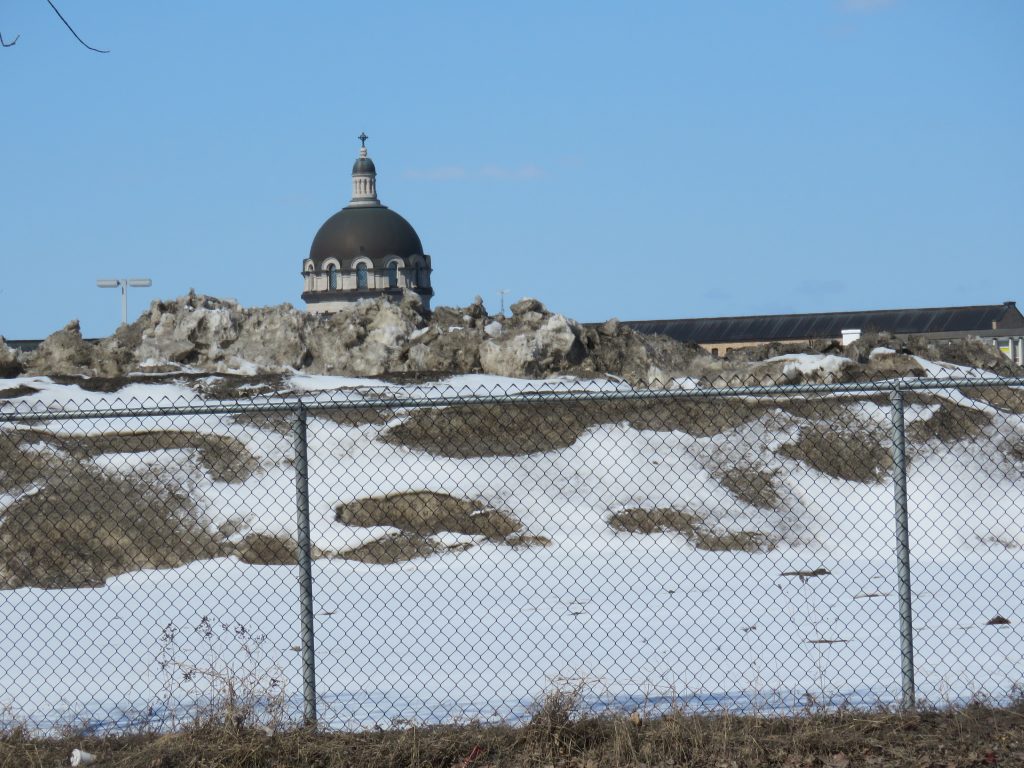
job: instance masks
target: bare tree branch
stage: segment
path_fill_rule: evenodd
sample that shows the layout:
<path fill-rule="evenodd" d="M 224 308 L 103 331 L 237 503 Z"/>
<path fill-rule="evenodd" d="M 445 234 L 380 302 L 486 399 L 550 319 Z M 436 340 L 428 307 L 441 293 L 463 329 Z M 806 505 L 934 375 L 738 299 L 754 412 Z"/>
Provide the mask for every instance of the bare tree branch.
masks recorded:
<path fill-rule="evenodd" d="M 0 46 L 5 48 L 14 46 L 17 42 L 20 37 L 20 34 L 15 36 L 15 37 L 12 41 L 8 43 L 3 40 L 2 33 L 0 33 Z"/>
<path fill-rule="evenodd" d="M 77 33 L 64 17 L 56 6 L 51 0 L 46 0 L 55 13 L 74 36 L 83 46 L 92 51 L 99 53 L 109 53 L 109 50 L 103 50 L 95 48 L 87 44 Z"/>

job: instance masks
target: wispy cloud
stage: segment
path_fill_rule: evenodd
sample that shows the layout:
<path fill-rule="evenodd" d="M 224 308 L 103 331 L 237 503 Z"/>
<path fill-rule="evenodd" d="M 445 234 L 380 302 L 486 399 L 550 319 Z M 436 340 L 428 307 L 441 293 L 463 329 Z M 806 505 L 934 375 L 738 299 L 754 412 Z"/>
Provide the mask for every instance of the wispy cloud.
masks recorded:
<path fill-rule="evenodd" d="M 857 13 L 867 13 L 881 10 L 890 7 L 895 4 L 897 0 L 841 0 L 841 7 L 846 11 Z"/>
<path fill-rule="evenodd" d="M 509 168 L 493 165 L 488 165 L 481 168 L 479 172 L 482 177 L 503 180 L 526 180 L 539 178 L 545 174 L 539 166 L 528 164 L 519 167 Z"/>
<path fill-rule="evenodd" d="M 405 178 L 420 180 L 440 181 L 459 180 L 467 178 L 469 176 L 467 169 L 461 166 L 440 166 L 435 168 L 423 169 L 408 169 L 403 174 Z"/>
<path fill-rule="evenodd" d="M 524 181 L 536 179 L 545 175 L 544 169 L 532 164 L 515 167 L 502 166 L 493 164 L 489 164 L 476 168 L 468 168 L 464 166 L 455 165 L 421 169 L 408 169 L 403 174 L 405 178 L 417 180 L 442 181 L 456 181 L 480 179 L 486 179 L 504 181 Z"/>

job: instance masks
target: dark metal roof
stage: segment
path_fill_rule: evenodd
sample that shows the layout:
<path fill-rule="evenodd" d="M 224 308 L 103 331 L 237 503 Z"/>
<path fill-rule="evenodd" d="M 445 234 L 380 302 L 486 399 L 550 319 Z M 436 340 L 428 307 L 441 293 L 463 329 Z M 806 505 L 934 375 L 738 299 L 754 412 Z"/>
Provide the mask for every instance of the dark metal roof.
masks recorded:
<path fill-rule="evenodd" d="M 375 174 L 376 172 L 374 162 L 368 157 L 360 157 L 355 160 L 352 171 L 353 175 L 360 174 Z"/>
<path fill-rule="evenodd" d="M 843 329 L 857 329 L 863 332 L 884 331 L 896 334 L 921 334 L 988 331 L 998 328 L 1024 328 L 1024 318 L 1013 301 L 997 305 L 861 311 L 846 312 L 659 320 L 627 321 L 623 324 L 643 333 L 666 335 L 683 342 L 700 343 L 719 343 L 831 338 L 840 338 Z"/>
<path fill-rule="evenodd" d="M 366 256 L 373 260 L 391 256 L 405 257 L 423 254 L 422 244 L 415 230 L 403 217 L 383 205 L 347 207 L 330 217 L 321 227 L 314 238 L 310 252 L 316 269 L 320 270 L 322 261 L 332 256 L 341 260 L 343 269 L 348 269 L 351 259 L 357 256 Z"/>

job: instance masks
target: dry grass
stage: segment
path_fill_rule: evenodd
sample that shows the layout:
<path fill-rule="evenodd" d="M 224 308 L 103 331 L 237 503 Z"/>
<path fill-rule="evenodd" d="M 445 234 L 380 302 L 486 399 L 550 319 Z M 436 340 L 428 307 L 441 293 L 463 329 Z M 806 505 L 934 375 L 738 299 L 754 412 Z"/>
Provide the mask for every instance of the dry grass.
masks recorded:
<path fill-rule="evenodd" d="M 391 565 L 440 553 L 449 549 L 431 537 L 409 532 L 399 532 L 360 545 L 356 547 L 339 553 L 338 558 L 364 563 L 383 565 Z"/>
<path fill-rule="evenodd" d="M 1016 440 L 1007 441 L 1006 448 L 1007 452 L 1012 460 L 1016 462 L 1024 462 L 1024 435 L 1017 435 Z"/>
<path fill-rule="evenodd" d="M 21 445 L 42 442 L 77 459 L 91 459 L 104 454 L 144 453 L 162 450 L 191 449 L 196 450 L 204 467 L 215 481 L 232 483 L 245 482 L 259 467 L 259 462 L 241 441 L 229 436 L 158 430 L 140 432 L 108 433 L 98 435 L 78 436 L 62 435 L 39 430 L 21 430 L 15 433 Z"/>
<path fill-rule="evenodd" d="M 701 521 L 699 517 L 688 512 L 669 508 L 656 508 L 652 509 L 630 508 L 613 513 L 609 519 L 609 525 L 613 528 L 623 532 L 648 534 L 666 532 L 676 532 L 681 533 L 689 537 L 695 534 L 697 528 Z"/>
<path fill-rule="evenodd" d="M 827 424 L 834 429 L 847 429 L 860 428 L 868 418 L 864 412 L 865 400 L 842 397 L 808 397 L 804 398 L 794 398 L 778 401 L 778 407 L 785 412 L 803 419 Z M 879 403 L 888 406 L 889 400 L 883 397 L 878 400 Z"/>
<path fill-rule="evenodd" d="M 0 400 L 8 400 L 22 397 L 39 392 L 39 389 L 25 385 L 20 385 L 10 388 L 0 389 Z"/>
<path fill-rule="evenodd" d="M 328 552 L 312 547 L 312 558 L 329 557 L 381 565 L 390 565 L 440 553 L 464 550 L 466 546 L 447 547 L 430 537 L 406 531 L 401 531 L 338 553 Z M 224 554 L 231 555 L 250 565 L 295 565 L 298 559 L 295 542 L 289 538 L 272 536 L 268 534 L 249 534 L 236 544 L 226 544 L 222 546 Z"/>
<path fill-rule="evenodd" d="M 24 432 L 8 429 L 0 429 L 0 492 L 9 492 L 23 487 L 30 486 L 54 474 L 60 474 L 62 464 L 68 461 L 66 457 L 61 456 L 48 449 L 38 450 L 25 445 L 34 441 L 24 439 Z"/>
<path fill-rule="evenodd" d="M 91 460 L 109 453 L 140 453 L 170 449 L 195 449 L 212 479 L 236 483 L 248 478 L 259 464 L 243 444 L 231 437 L 172 432 L 116 433 L 93 436 L 64 436 L 38 430 L 5 430 L 0 433 L 0 490 L 13 491 L 34 486 L 33 492 L 21 496 L 5 509 L 0 530 L 0 588 L 31 586 L 50 588 L 95 586 L 116 575 L 145 568 L 167 568 L 224 554 L 221 538 L 207 532 L 189 495 L 152 473 L 125 475 L 101 471 Z"/>
<path fill-rule="evenodd" d="M 187 383 L 210 375 L 203 373 L 188 373 L 177 371 L 169 372 L 114 376 L 59 375 L 50 375 L 49 378 L 55 383 L 63 385 L 72 385 L 91 392 L 114 393 L 127 386 L 135 384 L 170 384 Z"/>
<path fill-rule="evenodd" d="M 174 567 L 220 554 L 219 544 L 197 522 L 193 503 L 188 497 L 153 483 L 106 474 L 87 466 L 74 464 L 63 467 L 41 491 L 22 497 L 6 508 L 0 530 L 0 587 L 9 588 L 28 586 L 47 588 L 100 586 L 109 577 L 145 568 Z"/>
<path fill-rule="evenodd" d="M 274 535 L 266 533 L 247 533 L 234 543 L 225 540 L 226 536 L 231 535 L 231 525 L 221 526 L 228 529 L 218 531 L 218 541 L 222 541 L 221 548 L 223 554 L 237 557 L 242 562 L 258 565 L 296 565 L 298 561 L 297 542 L 288 535 Z M 315 559 L 333 556 L 333 553 L 322 550 L 314 545 L 311 549 L 311 556 Z"/>
<path fill-rule="evenodd" d="M 639 768 L 686 766 L 697 768 L 842 768 L 857 766 L 1024 766 L 1024 713 L 1019 708 L 997 709 L 977 705 L 952 711 L 895 713 L 850 711 L 782 717 L 674 714 L 652 719 L 629 715 L 584 716 L 568 700 L 540 705 L 524 727 L 478 725 L 411 727 L 400 730 L 356 733 L 291 730 L 269 736 L 258 730 L 208 726 L 191 728 L 171 735 L 91 736 L 33 740 L 20 730 L 0 738 L 0 768 L 28 768 L 66 764 L 72 748 L 82 748 L 99 756 L 96 764 L 116 768 L 331 768 L 343 766 L 378 766 L 385 768 Z"/>
<path fill-rule="evenodd" d="M 337 408 L 325 410 L 309 411 L 311 418 L 326 420 L 342 426 L 353 427 L 385 424 L 393 415 L 393 411 L 370 408 L 356 408 L 346 409 Z M 288 434 L 292 432 L 295 422 L 295 414 L 285 411 L 269 411 L 267 412 L 246 412 L 233 415 L 232 420 L 238 424 L 280 434 Z"/>
<path fill-rule="evenodd" d="M 572 445 L 590 425 L 595 414 L 578 403 L 553 404 L 539 403 L 511 403 L 503 404 L 452 406 L 441 409 L 424 409 L 414 411 L 407 420 L 388 430 L 383 437 L 385 442 L 427 452 L 435 455 L 459 458 L 527 454 L 561 449 Z"/>
<path fill-rule="evenodd" d="M 58 384 L 73 385 L 90 392 L 114 393 L 132 384 L 184 384 L 206 398 L 220 400 L 244 399 L 289 394 L 290 390 L 286 385 L 286 374 L 272 373 L 254 375 L 195 373 L 174 371 L 142 375 L 102 376 L 67 375 L 50 375 L 51 380 Z"/>
<path fill-rule="evenodd" d="M 717 531 L 709 527 L 701 517 L 691 512 L 668 508 L 643 509 L 631 508 L 613 513 L 609 519 L 609 525 L 616 530 L 631 533 L 647 534 L 673 532 L 683 534 L 695 548 L 707 551 L 734 551 L 754 552 L 770 550 L 774 545 L 767 535 L 757 531 Z"/>
<path fill-rule="evenodd" d="M 800 418 L 816 421 L 844 421 L 849 419 L 848 403 L 836 398 L 826 397 L 797 397 L 776 401 L 777 407 L 784 411 Z"/>
<path fill-rule="evenodd" d="M 147 383 L 166 383 L 172 380 L 168 377 L 162 376 L 142 379 L 138 377 L 119 376 L 111 377 L 76 375 L 62 375 L 58 374 L 48 376 L 56 384 L 68 386 L 76 386 L 85 391 L 92 392 L 111 393 L 116 392 L 128 385 L 142 382 Z"/>
<path fill-rule="evenodd" d="M 515 549 L 535 547 L 547 547 L 553 542 L 547 537 L 542 535 L 524 534 L 514 534 L 504 538 L 503 543 Z"/>
<path fill-rule="evenodd" d="M 959 390 L 968 398 L 984 401 L 997 408 L 1017 414 L 1024 414 L 1024 389 L 1007 387 L 992 387 L 963 388 Z"/>
<path fill-rule="evenodd" d="M 404 422 L 388 430 L 383 439 L 387 442 L 437 455 L 459 458 L 526 454 L 563 449 L 573 444 L 588 428 L 600 424 L 627 422 L 636 429 L 660 431 L 683 431 L 701 437 L 712 436 L 743 425 L 770 409 L 769 405 L 738 399 L 718 399 L 701 400 L 656 400 L 541 403 L 520 403 L 452 406 L 442 409 L 417 410 Z"/>
<path fill-rule="evenodd" d="M 227 374 L 205 375 L 191 379 L 190 385 L 194 391 L 206 398 L 214 400 L 239 400 L 260 397 L 285 396 L 292 393 L 286 382 L 287 375 L 280 373 L 266 373 L 268 374 L 248 375 Z"/>
<path fill-rule="evenodd" d="M 364 407 L 356 408 L 318 410 L 311 412 L 315 418 L 327 420 L 339 425 L 349 427 L 356 427 L 385 424 L 395 413 L 389 410 Z"/>
<path fill-rule="evenodd" d="M 479 501 L 463 499 L 440 493 L 418 491 L 359 499 L 336 506 L 336 521 L 348 525 L 364 527 L 385 526 L 398 528 L 399 532 L 339 553 L 340 558 L 380 564 L 392 564 L 447 551 L 465 550 L 469 545 L 444 546 L 432 536 L 445 532 L 484 537 L 490 541 L 514 547 L 545 546 L 551 542 L 544 537 L 523 533 L 521 523 L 506 511 L 487 507 Z"/>
<path fill-rule="evenodd" d="M 453 406 L 444 409 L 416 410 L 408 419 L 385 432 L 384 441 L 435 455 L 459 458 L 526 454 L 562 449 L 572 445 L 587 429 L 597 424 L 626 422 L 635 429 L 685 432 L 698 437 L 711 437 L 742 426 L 775 409 L 815 423 L 803 439 L 807 448 L 825 447 L 816 468 L 838 477 L 868 481 L 881 477 L 888 465 L 880 438 L 864 428 L 866 417 L 858 411 L 868 402 L 887 408 L 891 402 L 885 394 L 855 398 L 794 398 L 775 401 L 769 399 L 713 398 L 704 400 L 674 399 L 598 402 L 530 403 Z M 970 425 L 985 419 L 978 411 L 946 402 L 928 393 L 906 392 L 903 401 L 908 405 L 941 405 L 948 408 L 932 426 L 945 434 L 978 435 Z M 828 437 L 830 431 L 852 441 L 847 451 Z M 803 460 L 800 447 L 785 448 L 785 454 Z M 849 458 L 865 467 L 842 468 Z M 868 448 L 865 454 L 854 454 L 862 448 Z M 958 430 L 959 422 L 968 426 Z"/>
<path fill-rule="evenodd" d="M 426 535 L 448 532 L 482 536 L 500 540 L 520 530 L 522 525 L 505 511 L 487 508 L 479 501 L 462 499 L 442 493 L 419 491 L 364 498 L 336 506 L 336 520 L 347 525 L 367 527 L 387 526 L 414 533 Z"/>
<path fill-rule="evenodd" d="M 735 398 L 712 398 L 701 400 L 682 399 L 670 400 L 639 401 L 624 404 L 627 410 L 626 419 L 634 428 L 657 431 L 681 431 L 699 437 L 711 437 L 739 427 L 758 418 L 771 408 L 770 404 Z"/>
<path fill-rule="evenodd" d="M 773 509 L 779 506 L 780 498 L 776 487 L 777 479 L 777 471 L 746 465 L 738 465 L 724 469 L 715 477 L 731 494 L 744 503 L 763 509 Z"/>
<path fill-rule="evenodd" d="M 905 406 L 917 405 L 921 406 L 938 405 L 945 401 L 943 398 L 929 392 L 909 390 L 903 392 L 903 401 Z M 883 393 L 875 393 L 868 395 L 859 395 L 855 397 L 845 397 L 840 400 L 861 408 L 866 404 L 872 404 L 885 408 L 891 407 L 891 395 Z"/>
<path fill-rule="evenodd" d="M 253 427 L 257 429 L 282 435 L 288 435 L 293 431 L 295 423 L 295 417 L 292 413 L 284 411 L 268 411 L 266 412 L 246 412 L 235 414 L 231 416 L 233 422 L 242 426 Z"/>
<path fill-rule="evenodd" d="M 780 409 L 787 413 L 812 422 L 818 422 L 831 428 L 845 430 L 862 429 L 870 422 L 871 416 L 864 410 L 870 405 L 886 408 L 891 406 L 890 397 L 884 393 L 858 396 L 847 396 L 797 397 L 779 400 L 777 404 Z M 903 395 L 904 406 L 921 405 L 919 406 L 938 405 L 946 401 L 928 392 L 906 391 Z"/>
<path fill-rule="evenodd" d="M 991 425 L 993 419 L 987 414 L 978 410 L 946 401 L 929 418 L 916 420 L 908 425 L 906 429 L 907 438 L 912 442 L 922 443 L 934 439 L 944 443 L 951 443 L 975 438 L 981 435 L 986 427 Z"/>
<path fill-rule="evenodd" d="M 264 533 L 252 533 L 245 536 L 237 543 L 233 545 L 223 545 L 222 548 L 225 552 L 233 555 L 243 562 L 250 564 L 263 565 L 295 565 L 297 561 L 297 551 L 296 544 L 291 538 L 279 537 Z"/>
<path fill-rule="evenodd" d="M 797 440 L 780 447 L 779 453 L 786 457 L 802 462 L 820 472 L 840 479 L 867 483 L 884 481 L 892 462 L 891 457 L 879 434 L 863 430 L 833 430 L 822 424 L 815 424 L 811 427 L 802 429 Z"/>

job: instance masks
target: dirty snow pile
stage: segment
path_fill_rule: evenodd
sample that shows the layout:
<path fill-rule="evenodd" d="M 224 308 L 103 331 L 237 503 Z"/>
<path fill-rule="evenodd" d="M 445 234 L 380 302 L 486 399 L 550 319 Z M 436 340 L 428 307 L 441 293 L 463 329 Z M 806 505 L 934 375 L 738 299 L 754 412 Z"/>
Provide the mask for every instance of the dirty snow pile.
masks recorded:
<path fill-rule="evenodd" d="M 451 374 L 479 372 L 505 376 L 543 377 L 567 372 L 595 375 L 612 374 L 642 385 L 669 378 L 702 351 L 664 338 L 646 337 L 612 320 L 594 329 L 546 309 L 537 299 L 525 299 L 512 305 L 510 316 L 489 316 L 480 299 L 466 308 L 441 307 L 426 314 L 416 294 L 407 291 L 400 303 L 379 299 L 361 301 L 333 314 L 314 315 L 286 305 L 246 309 L 235 302 L 192 293 L 173 301 L 155 301 L 139 319 L 98 342 L 83 340 L 77 320 L 47 338 L 36 351 L 19 356 L 0 342 L 0 374 L 123 376 L 131 373 L 181 370 L 270 372 L 287 371 L 353 376 L 411 373 Z"/>
<path fill-rule="evenodd" d="M 116 378 L 144 373 L 187 371 L 260 373 L 289 372 L 343 376 L 400 376 L 415 378 L 477 373 L 511 377 L 542 378 L 561 375 L 618 378 L 636 386 L 669 386 L 678 380 L 696 380 L 711 385 L 789 383 L 805 381 L 848 381 L 924 374 L 915 358 L 946 362 L 1003 373 L 1021 372 L 995 350 L 975 338 L 946 343 L 912 339 L 899 342 L 883 335 L 868 336 L 846 348 L 827 340 L 796 344 L 772 344 L 735 350 L 725 359 L 714 358 L 701 348 L 662 336 L 641 334 L 615 319 L 588 326 L 548 309 L 536 299 L 525 298 L 511 306 L 509 315 L 490 315 L 479 298 L 467 307 L 440 307 L 428 314 L 415 293 L 406 292 L 398 303 L 381 298 L 361 301 L 333 314 L 311 314 L 288 306 L 246 308 L 233 301 L 192 293 L 172 301 L 155 301 L 135 322 L 98 341 L 84 340 L 77 320 L 51 335 L 34 352 L 18 353 L 0 340 L 0 376 L 35 375 Z M 830 364 L 802 367 L 791 354 L 830 354 Z M 872 348 L 897 347 L 899 353 L 870 356 Z"/>

